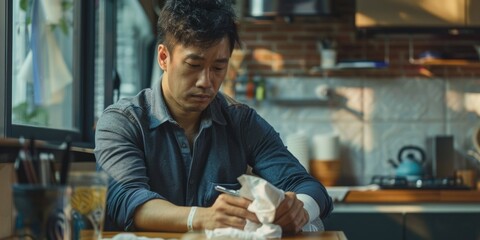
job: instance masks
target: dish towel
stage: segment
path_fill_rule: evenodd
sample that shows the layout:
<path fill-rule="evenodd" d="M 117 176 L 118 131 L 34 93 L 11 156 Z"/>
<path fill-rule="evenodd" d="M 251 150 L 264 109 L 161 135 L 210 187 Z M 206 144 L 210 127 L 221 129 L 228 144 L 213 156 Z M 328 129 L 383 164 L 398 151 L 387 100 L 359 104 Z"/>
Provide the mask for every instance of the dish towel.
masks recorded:
<path fill-rule="evenodd" d="M 239 192 L 242 197 L 252 200 L 252 203 L 249 205 L 248 210 L 255 213 L 260 223 L 258 224 L 248 220 L 243 230 L 232 228 L 219 228 L 212 230 L 204 230 L 208 238 L 229 237 L 241 239 L 250 239 L 254 240 L 263 239 L 272 239 L 281 238 L 282 234 L 282 230 L 280 226 L 273 223 L 277 206 L 284 200 L 284 192 L 263 179 L 258 177 L 244 174 L 238 178 L 238 180 L 242 186 Z"/>

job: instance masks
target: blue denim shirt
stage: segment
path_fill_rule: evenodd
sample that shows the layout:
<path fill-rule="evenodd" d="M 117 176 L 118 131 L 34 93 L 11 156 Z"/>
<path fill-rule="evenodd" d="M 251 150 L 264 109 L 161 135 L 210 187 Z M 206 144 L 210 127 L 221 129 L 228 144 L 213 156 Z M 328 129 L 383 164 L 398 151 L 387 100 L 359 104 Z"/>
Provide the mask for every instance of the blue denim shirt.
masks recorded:
<path fill-rule="evenodd" d="M 152 89 L 145 89 L 133 98 L 123 99 L 107 108 L 97 123 L 95 155 L 98 168 L 107 172 L 111 178 L 107 199 L 106 218 L 107 226 L 112 224 L 123 230 L 133 230 L 133 215 L 136 208 L 151 199 L 164 199 L 178 206 L 211 206 L 219 194 L 214 189 L 215 184 L 234 189 L 241 188 L 236 178 L 247 172 L 247 166 L 251 166 L 253 172 L 282 190 L 308 194 L 319 204 L 322 219 L 330 213 L 333 207 L 325 188 L 315 179 L 311 177 L 284 145 L 276 131 L 251 108 L 219 93 L 202 115 L 199 133 L 191 150 L 184 131 L 171 116 L 162 96 L 160 84 Z"/>

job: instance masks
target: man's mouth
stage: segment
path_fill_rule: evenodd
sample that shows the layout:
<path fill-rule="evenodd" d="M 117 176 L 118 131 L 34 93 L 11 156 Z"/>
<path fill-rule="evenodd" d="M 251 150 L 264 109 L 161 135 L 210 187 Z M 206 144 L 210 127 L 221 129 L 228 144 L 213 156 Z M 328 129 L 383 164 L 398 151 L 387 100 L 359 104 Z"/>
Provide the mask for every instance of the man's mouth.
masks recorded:
<path fill-rule="evenodd" d="M 192 95 L 192 98 L 196 99 L 198 101 L 207 101 L 211 99 L 211 96 L 210 95 L 202 94 L 194 94 L 196 95 Z"/>

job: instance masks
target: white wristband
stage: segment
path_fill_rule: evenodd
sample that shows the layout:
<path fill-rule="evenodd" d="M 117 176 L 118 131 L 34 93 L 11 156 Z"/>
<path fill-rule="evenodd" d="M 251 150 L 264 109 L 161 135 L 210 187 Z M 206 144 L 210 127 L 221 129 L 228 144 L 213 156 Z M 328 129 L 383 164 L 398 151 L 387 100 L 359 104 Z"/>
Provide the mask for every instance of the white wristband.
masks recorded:
<path fill-rule="evenodd" d="M 191 207 L 189 215 L 188 214 L 187 225 L 188 231 L 191 232 L 194 230 L 193 227 L 193 219 L 196 212 L 197 207 L 193 206 L 194 207 Z"/>

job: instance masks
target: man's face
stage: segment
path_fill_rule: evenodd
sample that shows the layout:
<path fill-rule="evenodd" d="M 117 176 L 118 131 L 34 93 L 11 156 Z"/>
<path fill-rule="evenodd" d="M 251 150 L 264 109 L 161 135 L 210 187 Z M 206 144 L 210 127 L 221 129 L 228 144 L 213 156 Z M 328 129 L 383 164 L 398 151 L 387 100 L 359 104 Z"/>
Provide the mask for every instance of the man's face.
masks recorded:
<path fill-rule="evenodd" d="M 164 77 L 162 81 L 162 88 L 165 99 L 171 111 L 179 113 L 200 112 L 206 108 L 216 95 L 226 75 L 230 53 L 230 49 L 228 40 L 226 37 L 208 49 L 177 44 L 173 49 L 173 53 L 168 51 L 164 45 L 159 45 L 158 50 L 158 58 L 159 64 L 164 72 Z"/>

